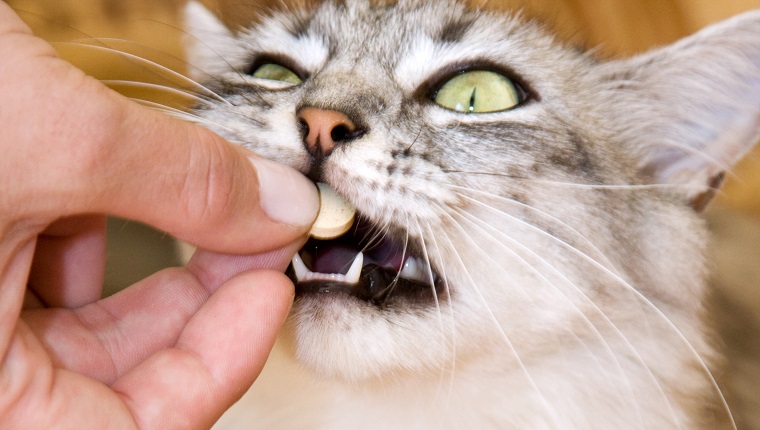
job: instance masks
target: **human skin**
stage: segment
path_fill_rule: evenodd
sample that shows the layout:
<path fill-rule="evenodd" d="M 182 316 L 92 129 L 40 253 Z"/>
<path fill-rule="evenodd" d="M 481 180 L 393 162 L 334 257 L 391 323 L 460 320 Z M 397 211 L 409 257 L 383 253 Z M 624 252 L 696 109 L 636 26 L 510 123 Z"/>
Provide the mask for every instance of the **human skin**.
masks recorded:
<path fill-rule="evenodd" d="M 293 285 L 282 273 L 292 255 L 302 245 L 319 205 L 315 186 L 292 169 L 266 161 L 200 127 L 173 119 L 127 100 L 56 56 L 51 46 L 36 37 L 4 2 L 0 2 L 0 219 L 0 422 L 3 428 L 184 428 L 207 428 L 250 386 L 260 371 L 292 303 Z M 105 260 L 105 225 L 106 213 L 144 222 L 200 247 L 186 267 L 165 269 L 110 297 L 101 300 Z"/>

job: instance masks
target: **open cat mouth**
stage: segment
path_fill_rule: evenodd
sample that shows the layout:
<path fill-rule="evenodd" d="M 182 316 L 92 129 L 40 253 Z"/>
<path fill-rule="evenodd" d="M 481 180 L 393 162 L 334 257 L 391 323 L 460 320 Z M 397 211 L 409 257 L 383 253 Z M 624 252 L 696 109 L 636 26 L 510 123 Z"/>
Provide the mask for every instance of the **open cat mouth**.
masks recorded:
<path fill-rule="evenodd" d="M 378 231 L 371 222 L 357 215 L 356 220 L 347 233 L 337 239 L 323 240 L 310 239 L 294 258 L 286 273 L 296 285 L 296 294 L 345 294 L 379 305 L 385 304 L 390 297 L 422 298 L 434 297 L 440 283 L 440 279 L 422 257 L 413 253 L 411 244 L 394 241 Z"/>

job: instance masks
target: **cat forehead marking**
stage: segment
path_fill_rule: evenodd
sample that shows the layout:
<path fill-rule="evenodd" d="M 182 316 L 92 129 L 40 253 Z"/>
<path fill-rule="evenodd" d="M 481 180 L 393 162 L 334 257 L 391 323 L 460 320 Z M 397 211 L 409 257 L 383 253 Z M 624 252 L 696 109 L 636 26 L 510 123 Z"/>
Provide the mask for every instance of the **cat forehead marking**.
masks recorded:
<path fill-rule="evenodd" d="M 293 33 L 292 23 L 279 16 L 279 18 L 269 18 L 259 26 L 250 30 L 246 38 L 252 50 L 269 54 L 281 55 L 296 60 L 303 69 L 310 71 L 318 70 L 323 67 L 329 56 L 329 47 L 324 37 L 319 34 L 303 32 Z"/>
<path fill-rule="evenodd" d="M 553 45 L 553 39 L 531 23 L 526 23 L 516 17 L 491 15 L 486 13 L 468 11 L 460 4 L 445 1 L 429 3 L 403 1 L 392 7 L 371 7 L 365 2 L 349 2 L 343 5 L 327 1 L 307 16 L 293 16 L 283 15 L 265 20 L 257 29 L 252 30 L 250 44 L 256 51 L 280 54 L 294 59 L 305 70 L 315 74 L 329 64 L 345 70 L 363 71 L 371 75 L 388 74 L 404 91 L 412 91 L 427 79 L 447 67 L 487 59 L 518 71 L 526 75 L 533 75 L 534 70 L 549 70 L 540 64 L 546 58 L 561 55 Z M 530 54 L 536 49 L 550 55 L 535 56 Z"/>

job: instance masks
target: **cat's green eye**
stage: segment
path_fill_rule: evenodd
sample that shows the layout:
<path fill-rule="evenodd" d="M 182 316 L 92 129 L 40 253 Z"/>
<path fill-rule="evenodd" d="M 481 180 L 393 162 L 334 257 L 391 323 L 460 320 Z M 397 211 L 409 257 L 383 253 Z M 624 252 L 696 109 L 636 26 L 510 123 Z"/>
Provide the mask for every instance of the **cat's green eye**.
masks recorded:
<path fill-rule="evenodd" d="M 474 70 L 459 74 L 445 82 L 435 94 L 433 99 L 438 105 L 451 110 L 467 113 L 483 113 L 503 111 L 513 108 L 522 102 L 522 95 L 516 84 L 506 77 L 496 72 L 481 70 Z"/>
<path fill-rule="evenodd" d="M 296 85 L 300 84 L 302 81 L 294 72 L 283 66 L 273 63 L 265 63 L 260 66 L 252 73 L 252 77 L 256 78 L 289 83 Z"/>

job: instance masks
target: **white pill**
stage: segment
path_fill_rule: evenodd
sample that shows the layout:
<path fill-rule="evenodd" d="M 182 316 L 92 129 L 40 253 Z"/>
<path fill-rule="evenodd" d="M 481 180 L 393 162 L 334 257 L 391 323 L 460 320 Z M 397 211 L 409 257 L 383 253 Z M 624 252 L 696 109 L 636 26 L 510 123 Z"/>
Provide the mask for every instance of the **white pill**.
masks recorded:
<path fill-rule="evenodd" d="M 355 208 L 347 201 L 328 185 L 321 182 L 317 184 L 320 195 L 320 209 L 316 220 L 310 232 L 310 236 L 323 240 L 336 238 L 348 231 L 353 223 L 355 215 Z"/>

